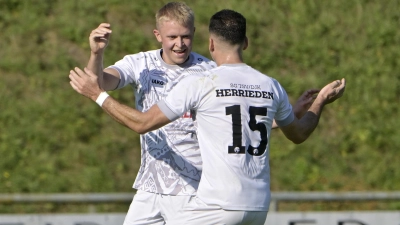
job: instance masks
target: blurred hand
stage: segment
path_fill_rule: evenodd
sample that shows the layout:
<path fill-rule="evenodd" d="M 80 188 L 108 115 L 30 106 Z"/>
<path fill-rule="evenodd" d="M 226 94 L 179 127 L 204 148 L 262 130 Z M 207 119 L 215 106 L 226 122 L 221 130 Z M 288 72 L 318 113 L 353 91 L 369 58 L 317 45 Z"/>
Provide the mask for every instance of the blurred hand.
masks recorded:
<path fill-rule="evenodd" d="M 99 26 L 90 33 L 89 40 L 91 51 L 96 54 L 102 53 L 107 46 L 108 45 L 110 36 L 112 31 L 110 28 L 111 25 L 107 23 L 101 23 Z"/>
<path fill-rule="evenodd" d="M 296 117 L 299 119 L 304 115 L 312 104 L 315 98 L 316 98 L 316 94 L 321 90 L 318 89 L 310 89 L 306 91 L 301 95 L 293 106 L 293 110 Z"/>
<path fill-rule="evenodd" d="M 76 67 L 74 70 L 71 70 L 69 76 L 70 80 L 70 84 L 74 90 L 83 95 L 95 101 L 100 94 L 103 90 L 100 87 L 98 83 L 98 77 L 90 70 L 86 68 L 85 68 L 83 72 L 82 70 Z"/>

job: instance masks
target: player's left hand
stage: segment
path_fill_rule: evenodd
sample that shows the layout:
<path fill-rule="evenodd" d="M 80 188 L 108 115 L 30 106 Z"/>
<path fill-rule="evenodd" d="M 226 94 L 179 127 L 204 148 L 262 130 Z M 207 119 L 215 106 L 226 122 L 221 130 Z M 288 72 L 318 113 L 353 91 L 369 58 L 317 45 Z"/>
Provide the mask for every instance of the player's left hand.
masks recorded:
<path fill-rule="evenodd" d="M 70 80 L 70 84 L 74 90 L 83 95 L 95 101 L 102 91 L 105 91 L 100 88 L 98 81 L 98 77 L 90 70 L 84 67 L 84 71 L 75 66 L 74 70 L 71 70 L 69 76 Z"/>
<path fill-rule="evenodd" d="M 293 111 L 296 117 L 299 119 L 304 115 L 312 104 L 315 98 L 316 98 L 316 94 L 321 90 L 318 89 L 311 89 L 307 90 L 301 95 L 293 106 Z"/>

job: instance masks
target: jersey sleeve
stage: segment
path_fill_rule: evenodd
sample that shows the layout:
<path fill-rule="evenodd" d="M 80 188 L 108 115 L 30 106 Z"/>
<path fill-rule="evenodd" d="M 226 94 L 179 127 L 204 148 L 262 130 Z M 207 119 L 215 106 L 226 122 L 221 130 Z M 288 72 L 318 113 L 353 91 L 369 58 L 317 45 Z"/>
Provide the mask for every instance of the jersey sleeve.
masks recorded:
<path fill-rule="evenodd" d="M 291 123 L 294 119 L 294 115 L 292 107 L 288 98 L 288 96 L 286 92 L 282 86 L 276 81 L 275 81 L 277 85 L 279 94 L 279 99 L 277 111 L 275 115 L 275 120 L 278 126 L 285 126 Z"/>
<path fill-rule="evenodd" d="M 165 99 L 159 101 L 157 104 L 160 109 L 170 120 L 174 120 L 180 117 L 188 111 L 191 110 L 196 110 L 201 102 L 208 93 L 212 90 L 214 86 L 212 80 L 202 75 L 191 75 L 183 79 L 173 88 Z"/>
<path fill-rule="evenodd" d="M 111 68 L 117 70 L 120 76 L 120 81 L 116 89 L 119 89 L 124 87 L 130 84 L 134 83 L 136 84 L 138 79 L 137 74 L 139 74 L 135 72 L 139 67 L 140 69 L 140 62 L 141 62 L 140 58 L 144 56 L 140 56 L 141 52 L 137 54 L 124 56 L 124 58 L 116 62 L 115 64 L 108 67 L 106 68 Z"/>

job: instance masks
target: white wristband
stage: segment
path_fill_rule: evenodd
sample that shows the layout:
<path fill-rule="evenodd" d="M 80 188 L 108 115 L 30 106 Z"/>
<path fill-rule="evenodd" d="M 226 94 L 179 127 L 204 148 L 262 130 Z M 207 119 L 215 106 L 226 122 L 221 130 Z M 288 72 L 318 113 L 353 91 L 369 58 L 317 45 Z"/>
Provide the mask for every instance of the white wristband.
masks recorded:
<path fill-rule="evenodd" d="M 108 93 L 106 92 L 101 92 L 97 99 L 96 98 L 96 102 L 101 108 L 102 106 L 102 105 L 107 97 L 109 97 Z"/>

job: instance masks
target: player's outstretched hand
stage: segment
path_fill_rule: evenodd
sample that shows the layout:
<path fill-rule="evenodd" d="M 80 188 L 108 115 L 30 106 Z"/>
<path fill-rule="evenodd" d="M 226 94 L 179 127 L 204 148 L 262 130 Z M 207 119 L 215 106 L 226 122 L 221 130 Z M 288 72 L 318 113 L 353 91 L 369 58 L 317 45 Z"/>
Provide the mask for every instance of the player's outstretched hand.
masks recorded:
<path fill-rule="evenodd" d="M 301 95 L 293 106 L 293 110 L 295 115 L 297 118 L 301 118 L 307 111 L 309 109 L 313 102 L 316 97 L 316 94 L 321 90 L 317 89 L 310 89 L 306 91 Z"/>
<path fill-rule="evenodd" d="M 324 104 L 328 104 L 333 102 L 342 96 L 345 90 L 346 82 L 344 78 L 340 79 L 342 80 L 337 80 L 332 82 L 328 84 L 324 87 L 322 88 L 317 97 L 318 98 L 322 98 L 322 102 L 323 100 Z"/>
<path fill-rule="evenodd" d="M 110 29 L 111 25 L 108 23 L 101 23 L 99 26 L 90 33 L 89 40 L 91 51 L 96 54 L 102 53 L 106 47 L 107 47 L 112 30 Z"/>
<path fill-rule="evenodd" d="M 83 72 L 82 70 L 76 67 L 75 68 L 75 69 L 70 71 L 69 77 L 70 79 L 70 84 L 74 90 L 83 95 L 95 101 L 100 94 L 103 90 L 99 87 L 98 81 L 98 77 L 90 70 L 86 68 L 85 68 Z"/>

